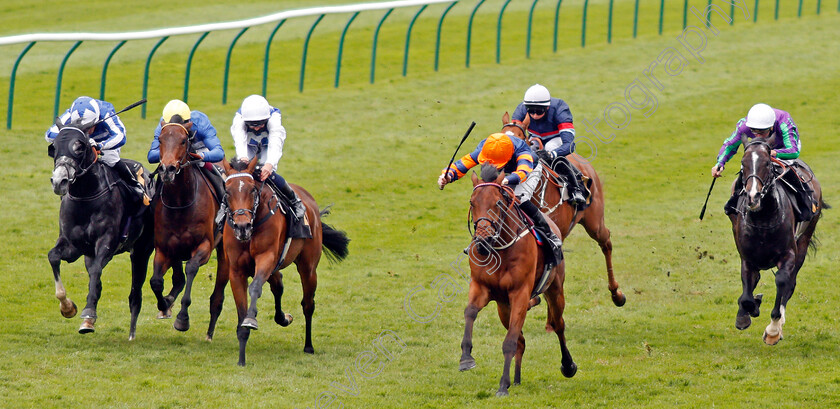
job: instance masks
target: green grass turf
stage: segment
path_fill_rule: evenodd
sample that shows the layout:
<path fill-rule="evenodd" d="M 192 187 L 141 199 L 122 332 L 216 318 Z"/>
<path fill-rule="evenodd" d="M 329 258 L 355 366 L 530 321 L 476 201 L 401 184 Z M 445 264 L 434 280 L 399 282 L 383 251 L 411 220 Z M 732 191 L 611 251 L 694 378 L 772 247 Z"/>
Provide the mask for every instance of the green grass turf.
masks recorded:
<path fill-rule="evenodd" d="M 174 331 L 169 321 L 155 321 L 154 298 L 147 285 L 136 341 L 128 342 L 128 256 L 117 256 L 105 269 L 96 334 L 77 335 L 79 320 L 60 317 L 46 254 L 57 236 L 58 199 L 49 188 L 51 165 L 41 138 L 52 114 L 55 71 L 68 45 L 37 45 L 22 65 L 16 95 L 14 130 L 2 130 L 0 201 L 0 341 L 0 406 L 7 407 L 340 407 L 648 407 L 837 406 L 840 389 L 835 287 L 837 220 L 829 210 L 818 228 L 822 248 L 807 260 L 789 307 L 782 343 L 767 348 L 760 340 L 775 295 L 772 274 L 766 271 L 757 291 L 767 295 L 762 314 L 746 332 L 734 330 L 735 302 L 741 291 L 738 258 L 722 208 L 736 164 L 732 162 L 711 197 L 705 221 L 696 220 L 710 182 L 709 171 L 721 142 L 753 103 L 763 101 L 793 113 L 803 139 L 803 158 L 814 167 L 829 203 L 837 202 L 835 130 L 840 126 L 835 110 L 840 62 L 836 50 L 840 19 L 828 3 L 817 18 L 813 1 L 801 20 L 787 2 L 778 23 L 762 1 L 758 25 L 737 20 L 732 28 L 713 18 L 721 33 L 708 37 L 702 65 L 681 47 L 681 6 L 669 1 L 664 35 L 657 36 L 658 2 L 645 2 L 637 40 L 632 40 L 632 1 L 618 2 L 612 45 L 606 45 L 606 2 L 591 2 L 587 48 L 580 49 L 580 3 L 564 2 L 560 51 L 551 54 L 552 5 L 540 3 L 531 60 L 524 59 L 526 4 L 511 5 L 504 34 L 502 64 L 495 64 L 495 23 L 500 2 L 489 2 L 476 21 L 471 69 L 464 69 L 465 19 L 472 7 L 459 4 L 447 20 L 440 73 L 433 73 L 433 36 L 441 6 L 416 24 L 408 77 L 400 76 L 405 29 L 413 12 L 399 11 L 381 35 L 376 84 L 368 84 L 370 41 L 377 17 L 366 17 L 348 34 L 341 88 L 332 89 L 337 39 L 346 17 L 320 23 L 326 29 L 311 40 L 305 93 L 297 93 L 302 34 L 311 22 L 284 33 L 273 47 L 269 100 L 281 108 L 289 135 L 279 169 L 286 178 L 307 188 L 322 205 L 335 203 L 328 222 L 351 236 L 350 257 L 340 265 L 321 264 L 314 323 L 315 356 L 304 355 L 299 279 L 293 270 L 286 272 L 285 308 L 297 319 L 288 329 L 275 326 L 270 292 L 259 302 L 261 327 L 249 339 L 247 368 L 236 367 L 235 315 L 229 290 L 213 343 L 203 341 L 215 262 L 201 269 L 193 289 L 192 328 L 187 334 Z M 611 306 L 599 247 L 579 230 L 567 240 L 567 339 L 580 371 L 571 380 L 561 377 L 556 336 L 544 333 L 545 306 L 531 310 L 524 330 L 528 344 L 523 365 L 523 382 L 505 399 L 493 398 L 501 371 L 503 330 L 492 305 L 480 313 L 474 335 L 476 370 L 458 373 L 465 294 L 438 303 L 432 284 L 439 275 L 457 276 L 451 265 L 469 240 L 465 224 L 469 184 L 461 181 L 438 192 L 434 181 L 471 120 L 478 123 L 462 154 L 499 127 L 503 111 L 513 109 L 527 86 L 539 81 L 570 104 L 581 136 L 583 121 L 595 122 L 612 102 L 624 102 L 625 89 L 637 78 L 655 94 L 658 108 L 647 117 L 637 110 L 609 144 L 595 139 L 594 165 L 605 183 L 608 227 L 612 230 L 616 276 L 629 301 L 622 309 Z M 3 34 L 40 31 L 119 31 L 243 18 L 275 11 L 267 1 L 248 8 L 213 1 L 205 17 L 196 2 L 142 6 L 129 3 L 102 19 L 101 30 L 71 22 L 67 16 L 53 26 L 46 9 L 71 15 L 76 9 L 57 2 L 27 9 L 3 2 Z M 194 61 L 189 104 L 211 116 L 229 155 L 233 152 L 227 128 L 240 98 L 259 91 L 264 36 L 256 35 L 236 47 L 229 105 L 221 105 L 221 72 L 228 40 L 203 43 Z M 135 111 L 122 115 L 130 134 L 122 156 L 144 160 L 157 115 L 168 99 L 181 97 L 185 57 L 194 40 L 173 40 L 154 58 L 148 120 Z M 109 72 L 108 99 L 121 107 L 139 98 L 143 62 L 153 40 L 120 50 Z M 78 94 L 98 95 L 102 60 L 113 45 L 84 44 L 66 71 L 61 110 Z M 654 89 L 643 72 L 667 48 L 677 49 L 688 59 L 680 74 L 671 76 L 656 68 L 663 89 Z M 83 262 L 62 267 L 69 296 L 82 306 L 88 288 Z M 406 345 L 387 344 L 392 360 L 377 354 L 365 377 L 359 370 L 382 331 L 393 331 Z M 8 73 L 20 46 L 3 48 L 2 73 Z M 421 285 L 410 312 L 403 306 L 407 293 Z M 411 313 L 434 316 L 426 324 L 412 320 Z M 186 17 L 175 19 L 166 6 Z M 301 8 L 306 2 L 283 2 Z"/>

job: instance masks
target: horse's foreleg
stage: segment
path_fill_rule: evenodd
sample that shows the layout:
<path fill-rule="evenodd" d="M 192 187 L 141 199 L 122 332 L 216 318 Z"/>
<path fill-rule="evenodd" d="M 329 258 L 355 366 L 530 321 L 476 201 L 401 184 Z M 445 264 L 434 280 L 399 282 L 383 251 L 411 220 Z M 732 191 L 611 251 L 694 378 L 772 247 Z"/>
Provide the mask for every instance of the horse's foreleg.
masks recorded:
<path fill-rule="evenodd" d="M 175 329 L 182 332 L 189 330 L 190 326 L 188 309 L 191 304 L 191 291 L 193 282 L 200 266 L 208 262 L 212 249 L 212 241 L 204 241 L 194 252 L 186 264 L 186 284 L 181 303 L 181 308 L 173 325 Z"/>
<path fill-rule="evenodd" d="M 211 294 L 209 306 L 210 312 L 210 320 L 207 332 L 206 340 L 211 341 L 213 337 L 218 318 L 222 310 L 224 299 L 224 291 L 229 279 L 229 272 L 228 259 L 225 253 L 223 243 L 221 242 L 216 246 L 217 264 L 216 278 L 213 293 Z"/>
<path fill-rule="evenodd" d="M 258 313 L 257 306 L 257 301 L 261 296 L 264 284 L 272 273 L 277 261 L 277 255 L 270 252 L 258 255 L 255 259 L 255 273 L 252 281 L 248 288 L 248 294 L 250 298 L 250 303 L 245 317 L 241 325 L 250 329 L 257 330 L 258 326 L 256 318 Z"/>
<path fill-rule="evenodd" d="M 777 264 L 778 268 L 775 279 L 777 290 L 777 294 L 774 307 L 770 315 L 772 320 L 765 329 L 763 337 L 764 342 L 768 345 L 774 345 L 780 341 L 783 337 L 782 332 L 782 328 L 785 322 L 785 315 L 786 305 L 793 293 L 796 282 L 796 274 L 798 271 L 796 264 L 796 254 L 790 249 L 787 255 Z"/>
<path fill-rule="evenodd" d="M 515 355 L 518 355 L 520 338 L 521 338 L 524 353 L 524 340 L 522 330 L 526 316 L 530 293 L 530 289 L 526 288 L 521 288 L 515 293 L 509 293 L 510 309 L 510 317 L 508 331 L 502 345 L 502 349 L 504 356 L 504 363 L 503 372 L 498 390 L 495 396 L 504 396 L 508 395 L 508 390 L 511 384 L 510 375 L 510 365 Z M 515 372 L 519 373 L 519 364 Z M 521 356 L 517 359 L 521 362 Z"/>
<path fill-rule="evenodd" d="M 554 280 L 545 293 L 544 297 L 548 306 L 548 314 L 551 326 L 557 336 L 561 346 L 561 373 L 568 378 L 573 377 L 576 373 L 577 367 L 567 347 L 565 335 L 565 321 L 563 317 L 563 313 L 565 308 L 564 281 L 565 277 L 565 263 L 563 262 L 557 271 Z"/>
<path fill-rule="evenodd" d="M 86 268 L 89 276 L 89 288 L 86 305 L 81 314 L 83 321 L 78 332 L 82 334 L 94 332 L 94 325 L 97 318 L 97 310 L 98 302 L 101 296 L 102 287 L 101 278 L 103 268 L 110 260 L 112 255 L 99 253 L 94 257 L 85 257 Z M 107 248 L 105 239 L 102 239 L 97 242 L 97 248 Z"/>
<path fill-rule="evenodd" d="M 292 322 L 293 318 L 290 314 L 283 312 L 282 307 L 282 296 L 284 291 L 283 276 L 281 272 L 277 271 L 269 276 L 268 281 L 271 290 L 275 300 L 275 317 L 274 319 L 277 324 L 283 327 L 287 326 Z"/>
<path fill-rule="evenodd" d="M 72 262 L 79 258 L 81 254 L 78 250 L 71 246 L 67 240 L 61 237 L 57 241 L 56 246 L 49 251 L 48 258 L 52 268 L 54 276 L 55 288 L 55 296 L 60 302 L 60 313 L 66 318 L 71 318 L 75 316 L 77 312 L 77 307 L 75 303 L 67 297 L 65 288 L 61 280 L 60 273 L 60 264 L 62 260 L 68 260 L 68 262 Z"/>
<path fill-rule="evenodd" d="M 739 309 L 736 318 L 736 329 L 743 330 L 747 328 L 751 325 L 751 317 L 759 317 L 760 311 L 761 295 L 754 297 L 753 293 L 760 278 L 760 274 L 758 270 L 742 259 L 741 266 L 742 287 L 743 291 L 738 300 Z"/>
<path fill-rule="evenodd" d="M 238 366 L 245 366 L 245 352 L 246 346 L 250 333 L 250 328 L 246 327 L 242 325 L 246 315 L 248 301 L 247 282 L 247 274 L 238 267 L 240 266 L 230 265 L 230 285 L 233 296 L 238 317 L 238 322 L 236 332 L 239 343 L 239 355 Z"/>
<path fill-rule="evenodd" d="M 171 318 L 171 308 L 172 300 L 163 296 L 164 281 L 163 277 L 166 272 L 172 265 L 172 261 L 162 252 L 160 248 L 156 248 L 153 263 L 153 274 L 150 280 L 150 287 L 155 295 L 157 300 L 157 309 L 159 310 L 158 319 Z M 175 264 L 180 264 L 180 262 L 175 262 Z"/>
<path fill-rule="evenodd" d="M 486 306 L 489 301 L 489 292 L 486 288 L 472 280 L 469 289 L 468 304 L 464 311 L 465 323 L 464 335 L 461 343 L 462 353 L 459 366 L 460 371 L 470 370 L 476 366 L 476 362 L 471 355 L 472 345 L 472 336 L 474 323 L 479 311 Z"/>
<path fill-rule="evenodd" d="M 513 385 L 519 385 L 521 382 L 521 363 L 525 348 L 525 342 L 524 333 L 520 332 L 520 334 L 517 345 L 517 349 L 515 355 L 515 371 Z M 505 303 L 497 303 L 497 308 L 500 319 L 506 329 L 509 329 L 510 323 L 510 305 Z"/>
<path fill-rule="evenodd" d="M 604 256 L 606 265 L 609 291 L 611 292 L 611 297 L 614 304 L 619 307 L 624 305 L 626 301 L 626 297 L 619 289 L 619 285 L 615 279 L 613 270 L 612 257 L 612 246 L 609 229 L 604 224 L 603 211 L 600 207 L 600 214 L 590 214 L 589 211 L 595 212 L 601 204 L 595 203 L 586 212 L 582 224 L 590 237 L 598 243 Z"/>
<path fill-rule="evenodd" d="M 129 341 L 134 340 L 135 336 L 137 320 L 142 306 L 142 287 L 146 278 L 148 263 L 153 247 L 151 244 L 151 239 L 145 241 L 142 236 L 131 253 L 132 277 L 132 282 L 131 291 L 128 298 L 131 317 L 129 335 Z"/>

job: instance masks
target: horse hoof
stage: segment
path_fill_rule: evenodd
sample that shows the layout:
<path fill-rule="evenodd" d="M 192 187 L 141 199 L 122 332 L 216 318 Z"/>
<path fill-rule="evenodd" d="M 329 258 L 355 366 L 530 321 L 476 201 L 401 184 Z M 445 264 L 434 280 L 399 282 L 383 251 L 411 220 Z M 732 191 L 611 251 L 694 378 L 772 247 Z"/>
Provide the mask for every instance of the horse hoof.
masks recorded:
<path fill-rule="evenodd" d="M 612 300 L 615 306 L 620 307 L 624 306 L 626 302 L 626 298 L 624 294 L 620 291 L 617 290 L 615 294 L 612 295 Z"/>
<path fill-rule="evenodd" d="M 63 303 L 61 304 L 61 308 L 60 308 L 62 316 L 66 318 L 73 318 L 77 313 L 77 307 L 75 303 L 71 301 L 70 302 L 71 306 L 70 307 L 65 309 Z"/>
<path fill-rule="evenodd" d="M 502 397 L 509 396 L 509 392 L 506 390 L 500 390 L 496 392 L 496 397 Z"/>
<path fill-rule="evenodd" d="M 763 336 L 763 341 L 764 341 L 766 345 L 772 346 L 777 344 L 783 337 L 781 332 L 774 336 L 770 336 L 766 331 Z"/>
<path fill-rule="evenodd" d="M 736 329 L 740 330 L 744 330 L 751 326 L 751 319 L 749 315 L 744 315 L 742 316 L 737 316 L 736 319 L 735 325 Z"/>
<path fill-rule="evenodd" d="M 572 365 L 567 366 L 561 365 L 561 372 L 566 378 L 570 378 L 574 376 L 576 374 L 577 370 L 577 365 L 574 363 L 570 364 Z"/>
<path fill-rule="evenodd" d="M 130 341 L 134 341 L 135 337 L 133 334 L 129 336 L 128 340 Z"/>
<path fill-rule="evenodd" d="M 95 331 L 94 327 L 95 319 L 87 318 L 88 319 L 84 319 L 78 331 L 80 334 L 84 334 L 91 333 Z"/>
<path fill-rule="evenodd" d="M 248 318 L 244 319 L 241 325 L 243 327 L 248 328 L 254 330 L 258 330 L 258 325 L 256 319 L 251 318 Z"/>
<path fill-rule="evenodd" d="M 291 324 L 293 320 L 293 316 L 292 315 L 288 313 L 284 313 L 283 315 L 275 315 L 275 322 L 279 325 L 283 327 L 286 327 Z M 285 319 L 285 322 L 279 318 L 282 317 Z"/>
<path fill-rule="evenodd" d="M 213 338 L 211 337 L 213 336 L 207 335 L 205 339 L 206 342 L 212 342 Z"/>
<path fill-rule="evenodd" d="M 304 348 L 304 352 L 308 354 L 314 354 L 314 348 L 310 346 L 308 346 Z"/>
<path fill-rule="evenodd" d="M 465 371 L 470 370 L 476 367 L 476 363 L 474 359 L 472 358 L 468 358 L 470 359 L 461 360 L 459 367 L 459 371 Z"/>
<path fill-rule="evenodd" d="M 158 316 L 157 314 L 157 319 L 170 319 L 172 316 L 172 312 L 171 308 L 166 311 L 159 311 Z"/>
<path fill-rule="evenodd" d="M 189 330 L 190 326 L 189 319 L 185 320 L 177 319 L 173 322 L 173 327 L 177 330 L 181 332 L 185 332 Z"/>

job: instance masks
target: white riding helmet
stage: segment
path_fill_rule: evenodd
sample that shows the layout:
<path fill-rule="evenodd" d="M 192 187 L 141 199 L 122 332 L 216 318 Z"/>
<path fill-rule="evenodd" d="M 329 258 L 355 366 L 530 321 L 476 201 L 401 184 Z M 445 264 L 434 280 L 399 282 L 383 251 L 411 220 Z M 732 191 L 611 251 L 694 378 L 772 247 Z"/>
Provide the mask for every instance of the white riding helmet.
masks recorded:
<path fill-rule="evenodd" d="M 526 105 L 534 105 L 549 106 L 551 97 L 549 92 L 547 88 L 539 84 L 535 84 L 528 89 L 525 94 L 522 102 Z"/>
<path fill-rule="evenodd" d="M 173 117 L 177 115 L 181 118 L 181 122 L 191 121 L 191 111 L 188 105 L 184 102 L 180 100 L 175 99 L 168 102 L 164 109 L 162 114 L 162 118 L 168 123 L 173 123 Z"/>
<path fill-rule="evenodd" d="M 93 124 L 99 119 L 100 113 L 100 108 L 97 100 L 86 96 L 79 96 L 73 103 L 70 109 L 70 123 L 76 123 L 83 128 Z"/>
<path fill-rule="evenodd" d="M 753 106 L 749 111 L 746 118 L 746 123 L 747 127 L 755 129 L 767 129 L 773 127 L 775 124 L 776 118 L 775 111 L 767 104 L 760 103 Z"/>
<path fill-rule="evenodd" d="M 259 95 L 252 95 L 245 98 L 241 106 L 240 112 L 243 120 L 247 122 L 268 120 L 271 114 L 271 109 L 267 100 L 263 97 Z"/>

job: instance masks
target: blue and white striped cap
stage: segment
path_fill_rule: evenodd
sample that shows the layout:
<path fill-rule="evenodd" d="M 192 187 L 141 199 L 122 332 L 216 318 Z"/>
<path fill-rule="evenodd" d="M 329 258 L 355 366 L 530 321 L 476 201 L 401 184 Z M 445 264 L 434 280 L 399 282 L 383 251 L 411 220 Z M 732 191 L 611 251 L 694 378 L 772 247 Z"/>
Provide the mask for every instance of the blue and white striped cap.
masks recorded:
<path fill-rule="evenodd" d="M 100 108 L 98 102 L 93 98 L 85 96 L 81 96 L 74 101 L 70 109 L 70 123 L 76 123 L 84 127 L 92 124 L 98 120 L 100 115 Z"/>

